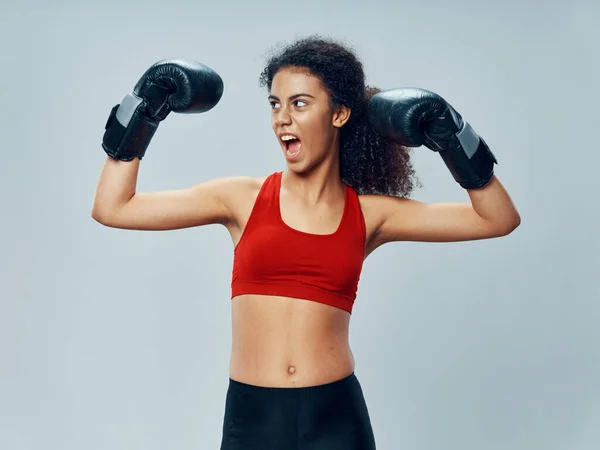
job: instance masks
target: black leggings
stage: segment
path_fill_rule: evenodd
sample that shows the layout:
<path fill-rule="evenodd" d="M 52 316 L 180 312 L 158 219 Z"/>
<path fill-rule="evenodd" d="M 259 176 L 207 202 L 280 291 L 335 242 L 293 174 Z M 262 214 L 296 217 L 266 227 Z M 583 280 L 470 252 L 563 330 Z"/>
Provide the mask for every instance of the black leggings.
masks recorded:
<path fill-rule="evenodd" d="M 221 450 L 375 450 L 375 441 L 367 408 L 359 382 L 354 373 L 347 377 L 324 385 L 295 388 L 280 388 L 253 386 L 230 379 L 226 399 Z"/>

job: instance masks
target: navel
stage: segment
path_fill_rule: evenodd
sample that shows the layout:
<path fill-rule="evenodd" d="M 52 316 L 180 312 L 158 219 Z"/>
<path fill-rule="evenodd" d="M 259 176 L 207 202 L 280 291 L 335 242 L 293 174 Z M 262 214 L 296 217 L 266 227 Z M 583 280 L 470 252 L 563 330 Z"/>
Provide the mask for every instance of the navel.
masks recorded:
<path fill-rule="evenodd" d="M 290 365 L 288 368 L 288 373 L 290 374 L 294 374 L 296 370 L 296 368 L 295 367 Z"/>

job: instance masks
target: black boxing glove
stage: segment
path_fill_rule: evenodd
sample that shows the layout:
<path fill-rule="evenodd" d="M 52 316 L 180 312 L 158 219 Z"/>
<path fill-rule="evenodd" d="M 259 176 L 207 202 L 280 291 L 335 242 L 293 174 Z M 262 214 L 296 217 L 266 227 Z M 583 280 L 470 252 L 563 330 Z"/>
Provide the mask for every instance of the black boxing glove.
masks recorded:
<path fill-rule="evenodd" d="M 433 92 L 416 88 L 403 88 L 379 92 L 370 99 L 368 105 L 368 112 L 371 122 L 382 136 L 408 147 L 417 147 L 423 145 L 439 153 L 455 180 L 465 189 L 476 189 L 485 186 L 493 176 L 493 170 L 497 160 L 485 142 L 461 116 L 458 112 L 441 97 Z"/>
<path fill-rule="evenodd" d="M 212 109 L 220 100 L 223 90 L 223 81 L 215 71 L 205 65 L 192 61 L 170 59 L 157 62 L 147 70 L 134 87 L 133 92 L 125 96 L 121 103 L 113 107 L 105 127 L 102 146 L 107 154 L 115 160 L 130 161 L 137 157 L 141 160 L 159 124 L 172 111 L 180 113 L 201 113 Z"/>

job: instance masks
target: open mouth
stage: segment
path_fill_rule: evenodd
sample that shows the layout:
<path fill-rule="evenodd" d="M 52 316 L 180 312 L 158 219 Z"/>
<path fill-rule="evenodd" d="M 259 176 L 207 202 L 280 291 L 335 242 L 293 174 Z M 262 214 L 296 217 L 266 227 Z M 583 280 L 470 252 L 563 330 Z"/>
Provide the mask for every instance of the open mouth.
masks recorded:
<path fill-rule="evenodd" d="M 288 156 L 293 157 L 297 156 L 300 152 L 302 144 L 299 138 L 293 135 L 284 135 L 280 138 L 282 142 Z"/>

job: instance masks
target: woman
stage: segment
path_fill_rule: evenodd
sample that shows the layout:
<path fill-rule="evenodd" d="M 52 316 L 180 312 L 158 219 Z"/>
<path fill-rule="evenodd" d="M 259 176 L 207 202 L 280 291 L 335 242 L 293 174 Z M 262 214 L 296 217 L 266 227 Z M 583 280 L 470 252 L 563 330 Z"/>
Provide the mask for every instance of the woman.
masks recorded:
<path fill-rule="evenodd" d="M 163 61 L 150 68 L 123 102 L 112 110 L 102 144 L 109 156 L 99 179 L 92 217 L 106 226 L 142 230 L 165 230 L 219 223 L 227 227 L 235 247 L 232 286 L 232 321 L 233 343 L 221 449 L 287 449 L 326 450 L 375 449 L 375 441 L 348 340 L 349 323 L 363 260 L 378 247 L 391 241 L 459 241 L 505 236 L 518 226 L 520 219 L 513 202 L 493 172 L 495 159 L 485 143 L 448 103 L 434 93 L 413 88 L 383 92 L 365 87 L 363 67 L 352 51 L 332 40 L 314 37 L 298 40 L 271 57 L 260 78 L 272 106 L 272 126 L 286 162 L 287 169 L 261 178 L 237 177 L 215 179 L 180 191 L 136 193 L 138 166 L 159 123 L 171 112 L 208 112 L 220 99 L 223 85 L 219 76 L 204 65 L 183 61 Z M 407 147 L 423 145 L 439 152 L 454 178 L 467 190 L 471 204 L 425 204 L 408 198 L 415 181 Z"/>

